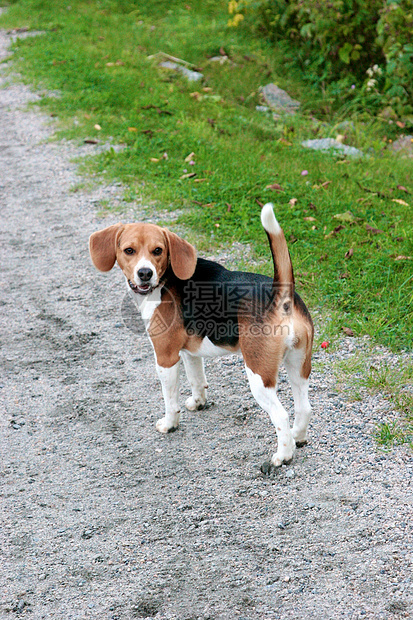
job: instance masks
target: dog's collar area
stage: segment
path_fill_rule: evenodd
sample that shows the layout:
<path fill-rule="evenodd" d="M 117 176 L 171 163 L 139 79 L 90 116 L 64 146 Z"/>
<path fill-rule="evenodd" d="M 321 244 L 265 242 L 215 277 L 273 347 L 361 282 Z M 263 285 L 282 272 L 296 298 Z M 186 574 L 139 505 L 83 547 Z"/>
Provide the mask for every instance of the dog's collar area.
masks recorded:
<path fill-rule="evenodd" d="M 150 293 L 153 289 L 155 287 L 153 287 L 149 284 L 145 284 L 139 285 L 139 286 L 135 284 L 130 280 L 128 280 L 128 283 L 130 287 L 133 292 L 142 295 L 146 295 Z"/>

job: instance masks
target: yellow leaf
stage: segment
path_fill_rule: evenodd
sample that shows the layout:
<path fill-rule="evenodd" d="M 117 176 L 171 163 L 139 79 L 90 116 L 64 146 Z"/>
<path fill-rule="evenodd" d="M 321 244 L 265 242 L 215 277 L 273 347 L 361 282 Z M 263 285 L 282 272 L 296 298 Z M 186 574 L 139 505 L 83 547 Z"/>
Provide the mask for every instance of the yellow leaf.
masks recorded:
<path fill-rule="evenodd" d="M 310 216 L 307 217 L 304 217 L 304 220 L 309 222 L 313 222 L 317 220 L 314 217 Z"/>
<path fill-rule="evenodd" d="M 183 160 L 186 162 L 188 162 L 194 159 L 195 155 L 195 154 L 196 153 L 192 152 Z"/>
<path fill-rule="evenodd" d="M 94 127 L 96 130 L 100 131 L 102 129 L 100 125 L 99 124 L 95 124 Z"/>
<path fill-rule="evenodd" d="M 393 202 L 400 204 L 404 206 L 409 206 L 409 204 L 403 200 L 401 199 L 392 199 L 392 203 Z"/>
<path fill-rule="evenodd" d="M 153 162 L 158 162 L 160 161 L 159 158 L 150 158 L 150 161 Z"/>
<path fill-rule="evenodd" d="M 139 130 L 135 127 L 128 127 L 128 131 L 131 132 L 136 132 Z"/>

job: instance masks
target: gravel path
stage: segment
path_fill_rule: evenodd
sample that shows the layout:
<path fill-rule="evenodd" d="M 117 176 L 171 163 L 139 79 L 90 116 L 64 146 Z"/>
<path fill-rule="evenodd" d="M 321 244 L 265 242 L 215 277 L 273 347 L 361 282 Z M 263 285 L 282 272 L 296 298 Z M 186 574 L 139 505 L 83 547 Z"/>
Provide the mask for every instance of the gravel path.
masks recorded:
<path fill-rule="evenodd" d="M 163 405 L 147 336 L 133 333 L 122 322 L 123 279 L 118 269 L 106 275 L 96 273 L 89 261 L 87 246 L 88 234 L 116 219 L 98 220 L 94 209 L 98 198 L 119 199 L 117 185 L 87 193 L 69 191 L 80 181 L 70 157 L 80 153 L 73 146 L 46 142 L 53 131 L 52 120 L 23 109 L 37 97 L 22 85 L 8 82 L 0 74 L 1 325 L 2 329 L 1 430 L 2 460 L 0 618 L 69 619 L 247 620 L 369 618 L 376 619 L 407 618 L 413 609 L 411 594 L 411 455 L 405 446 L 384 454 L 377 451 L 371 434 L 389 406 L 380 398 L 350 404 L 337 392 L 332 371 L 314 372 L 311 397 L 314 408 L 309 445 L 298 451 L 294 463 L 265 478 L 259 467 L 274 452 L 275 434 L 268 418 L 250 395 L 241 361 L 235 357 L 210 361 L 207 366 L 212 406 L 203 412 L 185 413 L 179 431 L 164 437 L 154 430 Z M 364 344 L 352 339 L 336 357 L 347 356 Z M 282 380 L 280 398 L 291 408 L 290 387 Z M 10 38 L 0 32 L 0 57 L 5 55 Z M 325 359 L 327 353 L 319 351 L 314 358 Z"/>

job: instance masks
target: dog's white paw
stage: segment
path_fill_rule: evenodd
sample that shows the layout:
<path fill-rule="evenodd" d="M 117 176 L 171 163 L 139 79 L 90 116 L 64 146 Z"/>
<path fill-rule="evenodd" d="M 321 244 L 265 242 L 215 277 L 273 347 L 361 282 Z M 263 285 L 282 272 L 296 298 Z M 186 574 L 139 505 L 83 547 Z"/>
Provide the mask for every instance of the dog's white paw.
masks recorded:
<path fill-rule="evenodd" d="M 175 425 L 166 419 L 166 417 L 162 417 L 164 418 L 159 419 L 156 424 L 156 429 L 160 432 L 165 434 L 171 431 L 176 429 L 178 425 L 178 421 Z"/>
<path fill-rule="evenodd" d="M 193 395 L 186 400 L 185 404 L 186 408 L 190 411 L 202 410 L 204 408 L 206 401 L 206 399 L 201 397 L 194 398 Z"/>
<path fill-rule="evenodd" d="M 276 453 L 272 456 L 271 463 L 273 467 L 279 467 L 283 465 L 283 463 L 287 464 L 292 460 L 295 452 L 295 443 L 291 436 L 291 441 L 288 446 L 282 446 L 282 449 L 279 448 Z"/>
<path fill-rule="evenodd" d="M 307 444 L 307 433 L 293 428 L 292 430 L 292 434 L 295 441 L 297 447 L 301 447 Z"/>

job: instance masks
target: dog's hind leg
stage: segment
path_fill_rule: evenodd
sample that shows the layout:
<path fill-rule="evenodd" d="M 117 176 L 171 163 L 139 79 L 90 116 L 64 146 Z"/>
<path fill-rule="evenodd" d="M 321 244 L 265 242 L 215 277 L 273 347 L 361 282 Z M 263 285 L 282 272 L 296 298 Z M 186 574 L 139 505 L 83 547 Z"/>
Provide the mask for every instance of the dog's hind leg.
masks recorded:
<path fill-rule="evenodd" d="M 192 396 L 187 399 L 185 405 L 187 409 L 191 411 L 200 410 L 205 406 L 207 395 L 206 390 L 208 386 L 206 380 L 204 368 L 204 361 L 202 357 L 195 357 L 184 351 L 181 351 L 181 356 L 184 363 L 186 374 L 192 390 Z"/>
<path fill-rule="evenodd" d="M 274 387 L 265 387 L 262 377 L 246 366 L 246 370 L 251 390 L 253 395 L 259 404 L 270 416 L 271 420 L 275 427 L 277 435 L 278 443 L 277 451 L 272 457 L 271 462 L 275 467 L 279 467 L 284 463 L 288 463 L 293 457 L 295 450 L 295 442 L 290 429 L 288 414 L 277 397 L 274 379 Z"/>
<path fill-rule="evenodd" d="M 308 362 L 305 351 L 301 349 L 291 349 L 285 357 L 284 363 L 291 385 L 294 401 L 295 417 L 292 432 L 294 438 L 297 446 L 304 445 L 307 441 L 307 430 L 311 415 L 311 406 L 308 397 L 309 381 L 308 377 L 309 375 Z"/>

